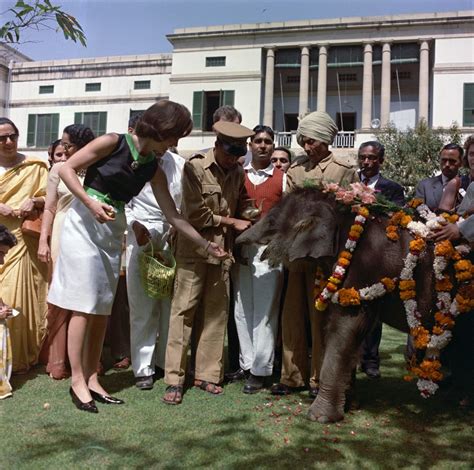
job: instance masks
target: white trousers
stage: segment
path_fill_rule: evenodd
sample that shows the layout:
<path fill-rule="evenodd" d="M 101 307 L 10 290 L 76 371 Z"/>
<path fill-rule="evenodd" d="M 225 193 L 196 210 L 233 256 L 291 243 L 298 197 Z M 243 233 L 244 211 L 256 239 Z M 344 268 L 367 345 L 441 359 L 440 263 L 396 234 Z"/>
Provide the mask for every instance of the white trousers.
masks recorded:
<path fill-rule="evenodd" d="M 235 305 L 234 314 L 240 346 L 240 367 L 245 370 L 249 370 L 253 375 L 262 376 L 271 376 L 273 367 L 275 339 L 277 331 L 278 317 L 283 279 L 283 271 L 281 267 L 271 269 L 267 261 L 261 261 L 260 257 L 267 245 L 254 244 L 243 247 L 242 255 L 248 258 L 248 266 L 237 263 L 233 266 L 233 276 L 234 298 Z"/>
<path fill-rule="evenodd" d="M 131 357 L 133 370 L 135 377 L 149 376 L 155 373 L 155 364 L 164 369 L 166 348 L 169 325 L 170 309 L 170 299 L 151 299 L 145 292 L 140 278 L 138 256 L 144 247 L 138 247 L 133 230 L 129 226 L 126 242 L 127 288 L 130 312 Z M 165 233 L 170 225 L 159 222 L 147 222 L 139 220 L 151 233 L 154 246 L 158 246 L 163 239 Z"/>

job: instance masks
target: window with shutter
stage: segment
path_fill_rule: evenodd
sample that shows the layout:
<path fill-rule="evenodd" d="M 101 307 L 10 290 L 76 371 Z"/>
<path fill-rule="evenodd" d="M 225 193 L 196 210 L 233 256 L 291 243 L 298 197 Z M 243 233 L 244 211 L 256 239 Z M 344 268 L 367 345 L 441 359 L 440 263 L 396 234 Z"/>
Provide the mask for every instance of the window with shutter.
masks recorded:
<path fill-rule="evenodd" d="M 59 123 L 59 116 L 58 112 L 53 114 L 46 114 L 28 115 L 27 145 L 29 147 L 41 147 L 46 148 L 54 141 L 58 139 Z"/>
<path fill-rule="evenodd" d="M 463 127 L 474 127 L 474 83 L 464 83 L 463 106 Z"/>

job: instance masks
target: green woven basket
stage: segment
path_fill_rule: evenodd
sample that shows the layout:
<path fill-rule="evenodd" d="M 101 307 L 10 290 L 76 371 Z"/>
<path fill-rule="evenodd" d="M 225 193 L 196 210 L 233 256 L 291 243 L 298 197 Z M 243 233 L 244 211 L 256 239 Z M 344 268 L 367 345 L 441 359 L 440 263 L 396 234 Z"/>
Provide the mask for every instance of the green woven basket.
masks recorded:
<path fill-rule="evenodd" d="M 170 250 L 160 250 L 154 252 L 153 243 L 150 242 L 139 255 L 139 265 L 142 284 L 147 295 L 152 298 L 158 299 L 171 297 L 172 293 L 176 267 L 176 261 Z"/>

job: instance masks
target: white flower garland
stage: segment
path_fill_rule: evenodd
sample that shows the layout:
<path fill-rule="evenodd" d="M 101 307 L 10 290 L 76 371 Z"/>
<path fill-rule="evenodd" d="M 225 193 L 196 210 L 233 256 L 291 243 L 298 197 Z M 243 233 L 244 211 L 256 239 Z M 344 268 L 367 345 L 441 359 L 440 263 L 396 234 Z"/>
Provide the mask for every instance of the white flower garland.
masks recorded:
<path fill-rule="evenodd" d="M 415 208 L 418 213 L 426 222 L 410 222 L 407 227 L 415 237 L 425 239 L 433 229 L 438 229 L 447 223 L 444 217 L 438 216 L 431 211 L 424 203 Z M 433 360 L 438 359 L 440 355 L 440 351 L 448 345 L 452 338 L 452 332 L 448 330 L 444 330 L 439 334 L 432 333 L 426 347 L 425 360 Z M 442 314 L 451 316 L 454 320 L 459 314 L 459 310 L 457 306 L 457 300 L 453 300 L 449 291 L 441 291 L 437 290 L 436 295 L 437 297 L 436 306 Z M 403 301 L 408 325 L 410 329 L 421 327 L 421 316 L 418 310 L 417 300 L 413 299 L 408 299 Z M 413 280 L 413 273 L 421 254 L 414 253 L 410 252 L 404 260 L 404 266 L 399 277 L 403 280 Z M 423 398 L 427 398 L 435 393 L 439 387 L 432 379 L 419 378 L 417 382 L 417 386 Z M 444 256 L 440 256 L 436 255 L 433 264 L 433 268 L 436 281 L 441 282 L 445 278 L 444 273 L 448 265 L 448 259 Z M 470 249 L 462 246 L 458 248 L 459 253 L 465 253 Z"/>

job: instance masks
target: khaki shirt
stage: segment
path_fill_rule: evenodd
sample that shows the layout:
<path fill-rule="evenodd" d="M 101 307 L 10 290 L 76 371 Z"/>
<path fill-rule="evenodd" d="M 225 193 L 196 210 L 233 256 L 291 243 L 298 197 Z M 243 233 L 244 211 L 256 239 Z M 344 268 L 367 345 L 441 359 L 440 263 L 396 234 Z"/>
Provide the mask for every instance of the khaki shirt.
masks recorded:
<path fill-rule="evenodd" d="M 231 228 L 220 224 L 222 216 L 229 217 L 237 217 L 248 206 L 252 204 L 245 188 L 245 178 L 243 168 L 239 165 L 226 172 L 217 164 L 214 155 L 214 148 L 204 153 L 199 153 L 192 156 L 184 165 L 182 185 L 182 214 L 190 223 L 205 239 L 216 243 L 225 250 L 231 253 L 235 234 Z M 182 235 L 178 233 L 176 258 L 182 261 L 193 262 L 199 261 L 211 264 L 220 264 L 221 261 L 207 254 L 207 252 Z"/>
<path fill-rule="evenodd" d="M 351 183 L 360 181 L 355 167 L 349 158 L 335 157 L 331 152 L 328 156 L 316 164 L 310 160 L 307 156 L 300 159 L 296 162 L 292 164 L 287 173 L 287 192 L 291 191 L 296 187 L 302 187 L 306 181 L 310 182 L 317 185 L 323 182 L 329 183 L 333 182 L 343 186 L 347 186 Z"/>

